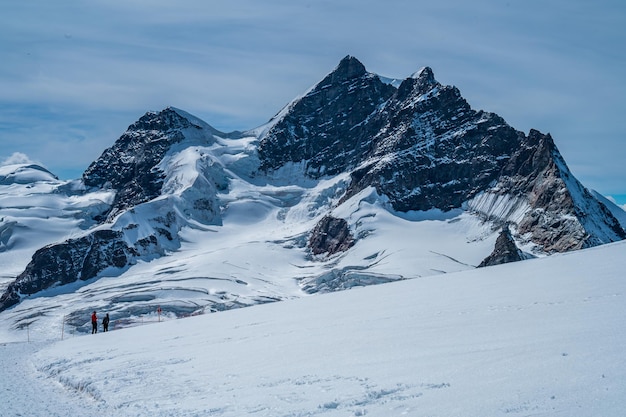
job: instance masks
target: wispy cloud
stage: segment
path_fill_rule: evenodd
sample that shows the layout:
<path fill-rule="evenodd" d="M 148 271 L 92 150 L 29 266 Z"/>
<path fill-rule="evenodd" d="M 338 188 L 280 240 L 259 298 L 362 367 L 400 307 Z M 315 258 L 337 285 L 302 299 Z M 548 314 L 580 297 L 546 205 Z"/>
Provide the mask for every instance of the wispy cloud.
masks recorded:
<path fill-rule="evenodd" d="M 0 162 L 0 166 L 12 165 L 17 164 L 29 164 L 34 162 L 27 156 L 27 155 L 20 152 L 16 152 Z"/>

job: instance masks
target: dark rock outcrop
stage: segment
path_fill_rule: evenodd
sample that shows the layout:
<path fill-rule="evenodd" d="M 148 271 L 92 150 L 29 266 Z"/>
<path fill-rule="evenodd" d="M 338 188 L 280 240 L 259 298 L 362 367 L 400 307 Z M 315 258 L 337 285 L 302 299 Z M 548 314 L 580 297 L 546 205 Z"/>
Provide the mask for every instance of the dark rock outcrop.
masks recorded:
<path fill-rule="evenodd" d="M 127 246 L 123 239 L 123 233 L 110 230 L 100 230 L 78 239 L 71 239 L 63 243 L 45 247 L 37 251 L 26 268 L 8 288 L 0 298 L 0 312 L 18 303 L 24 297 L 54 286 L 72 283 L 79 280 L 84 281 L 94 278 L 102 271 L 111 267 L 121 269 L 130 265 L 138 254 L 137 250 Z"/>
<path fill-rule="evenodd" d="M 515 241 L 508 228 L 505 226 L 502 230 L 496 241 L 494 249 L 492 253 L 480 263 L 478 267 L 483 267 L 519 261 L 529 258 L 521 250 L 517 248 Z"/>
<path fill-rule="evenodd" d="M 330 216 L 324 216 L 318 223 L 313 230 L 309 239 L 309 246 L 314 255 L 326 254 L 330 255 L 348 250 L 354 243 L 354 239 L 350 232 L 347 221 L 343 219 L 337 218 Z"/>
<path fill-rule="evenodd" d="M 529 209 L 516 225 L 517 233 L 521 235 L 530 235 L 534 243 L 538 244 L 548 253 L 574 250 L 619 240 L 626 239 L 626 234 L 617 220 L 603 204 L 592 196 L 572 175 L 549 134 L 543 134 L 536 130 L 532 130 L 521 144 L 513 153 L 501 172 L 496 185 L 487 189 L 489 193 L 519 197 L 528 204 Z M 598 219 L 602 219 L 602 224 L 598 224 Z M 509 219 L 498 219 L 505 221 Z"/>

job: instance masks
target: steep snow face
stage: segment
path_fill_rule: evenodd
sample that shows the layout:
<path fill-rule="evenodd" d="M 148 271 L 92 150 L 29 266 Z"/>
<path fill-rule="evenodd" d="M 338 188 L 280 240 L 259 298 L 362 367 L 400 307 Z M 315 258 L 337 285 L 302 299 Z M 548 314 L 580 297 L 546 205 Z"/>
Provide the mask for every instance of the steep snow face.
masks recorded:
<path fill-rule="evenodd" d="M 608 199 L 597 192 L 593 190 L 588 191 L 609 210 L 612 214 L 619 222 L 622 228 L 622 229 L 626 230 L 626 212 L 624 209 Z"/>
<path fill-rule="evenodd" d="M 577 217 L 588 236 L 583 247 L 590 247 L 612 242 L 619 240 L 626 239 L 626 230 L 620 220 L 619 213 L 615 213 L 608 209 L 604 202 L 594 197 L 590 191 L 586 188 L 575 178 L 571 174 L 563 158 L 559 156 L 555 160 L 562 174 L 565 186 L 571 195 L 573 204 Z"/>

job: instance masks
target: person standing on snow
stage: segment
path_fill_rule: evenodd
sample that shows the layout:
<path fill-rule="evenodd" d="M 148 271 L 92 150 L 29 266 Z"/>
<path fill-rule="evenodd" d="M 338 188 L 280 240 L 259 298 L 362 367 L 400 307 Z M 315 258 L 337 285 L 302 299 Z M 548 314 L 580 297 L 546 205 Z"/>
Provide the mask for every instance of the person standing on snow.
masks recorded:
<path fill-rule="evenodd" d="M 94 310 L 91 316 L 92 328 L 92 334 L 97 333 L 97 324 L 98 326 L 97 319 L 96 310 L 95 312 Z"/>
<path fill-rule="evenodd" d="M 110 319 L 109 320 L 109 315 L 107 312 L 105 316 L 103 319 L 102 323 L 103 327 L 103 331 L 106 332 L 108 331 L 108 327 Z"/>

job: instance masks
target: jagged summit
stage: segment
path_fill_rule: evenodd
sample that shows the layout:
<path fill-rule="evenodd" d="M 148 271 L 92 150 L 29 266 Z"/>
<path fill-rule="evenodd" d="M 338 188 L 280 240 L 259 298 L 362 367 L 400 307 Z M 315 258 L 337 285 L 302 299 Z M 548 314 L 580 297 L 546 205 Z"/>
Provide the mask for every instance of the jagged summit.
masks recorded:
<path fill-rule="evenodd" d="M 367 73 L 365 66 L 356 58 L 352 56 L 348 55 L 342 59 L 331 75 L 333 77 L 336 79 L 350 79 L 360 77 Z"/>
<path fill-rule="evenodd" d="M 368 73 L 359 61 L 351 57 L 345 57 L 335 70 L 318 83 L 304 96 L 292 105 L 287 110 L 260 139 L 258 150 L 261 161 L 261 168 L 266 171 L 273 170 L 291 162 L 306 161 L 306 173 L 312 177 L 337 174 L 353 163 L 369 144 L 359 128 L 360 124 L 389 98 L 397 90 L 393 86 L 382 82 L 378 76 Z"/>
<path fill-rule="evenodd" d="M 111 219 L 121 211 L 154 198 L 160 195 L 165 175 L 160 165 L 166 155 L 177 145 L 183 147 L 194 145 L 208 146 L 215 142 L 213 134 L 217 131 L 201 120 L 177 109 L 170 107 L 158 112 L 148 112 L 130 126 L 122 136 L 83 172 L 82 180 L 87 187 L 98 188 L 112 188 L 118 191 L 107 218 Z"/>
<path fill-rule="evenodd" d="M 416 95 L 418 97 L 424 94 L 426 94 L 438 87 L 442 87 L 435 78 L 432 69 L 429 67 L 424 67 L 403 81 L 399 88 L 399 95 L 412 94 Z"/>
<path fill-rule="evenodd" d="M 426 66 L 427 67 L 423 67 L 411 75 L 409 78 L 420 79 L 422 79 L 430 83 L 434 83 L 436 82 L 433 71 L 430 67 Z"/>
<path fill-rule="evenodd" d="M 188 119 L 181 115 L 173 107 L 169 107 L 159 112 L 151 111 L 147 112 L 136 122 L 129 126 L 128 131 L 150 130 L 161 131 L 165 132 L 170 130 L 187 128 L 191 126 L 191 123 Z"/>

